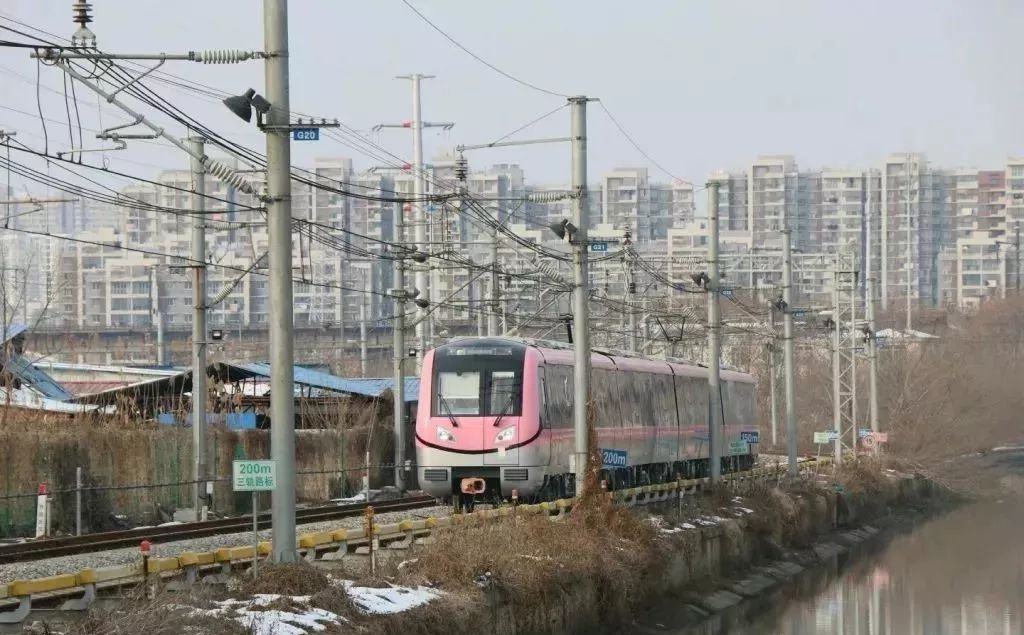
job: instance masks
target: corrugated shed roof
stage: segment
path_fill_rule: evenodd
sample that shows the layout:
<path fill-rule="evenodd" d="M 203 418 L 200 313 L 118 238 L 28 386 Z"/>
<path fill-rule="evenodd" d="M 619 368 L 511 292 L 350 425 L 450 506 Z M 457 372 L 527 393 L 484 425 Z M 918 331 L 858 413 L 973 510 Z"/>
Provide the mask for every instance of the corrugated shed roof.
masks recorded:
<path fill-rule="evenodd" d="M 47 398 L 23 388 L 11 391 L 11 406 L 16 407 L 50 413 L 70 414 L 90 412 L 96 412 L 111 413 L 109 409 L 102 409 L 98 406 L 78 403 L 71 403 Z"/>
<path fill-rule="evenodd" d="M 360 395 L 368 397 L 378 397 L 393 388 L 393 380 L 389 378 L 367 378 L 349 379 L 299 366 L 293 366 L 293 379 L 295 384 L 335 392 Z M 263 362 L 245 362 L 243 363 L 222 363 L 232 378 L 257 377 L 270 378 L 270 364 Z M 406 377 L 403 396 L 405 402 L 414 402 L 418 400 L 419 377 Z"/>
<path fill-rule="evenodd" d="M 293 381 L 298 386 L 305 386 L 327 391 L 376 398 L 391 390 L 393 383 L 391 378 L 366 378 L 348 379 L 295 365 L 293 369 Z M 191 392 L 191 369 L 175 375 L 149 380 L 77 397 L 76 401 L 83 403 L 115 403 L 118 395 L 135 396 Z M 231 363 L 221 362 L 210 365 L 211 373 L 230 381 L 258 378 L 270 380 L 270 364 L 263 362 L 247 362 Z M 419 377 L 405 377 L 404 402 L 414 402 L 418 401 Z"/>
<path fill-rule="evenodd" d="M 20 380 L 22 384 L 35 390 L 50 400 L 65 401 L 72 399 L 74 395 L 58 382 L 41 370 L 37 368 L 23 356 L 17 355 L 10 358 L 4 365 L 4 370 Z"/>

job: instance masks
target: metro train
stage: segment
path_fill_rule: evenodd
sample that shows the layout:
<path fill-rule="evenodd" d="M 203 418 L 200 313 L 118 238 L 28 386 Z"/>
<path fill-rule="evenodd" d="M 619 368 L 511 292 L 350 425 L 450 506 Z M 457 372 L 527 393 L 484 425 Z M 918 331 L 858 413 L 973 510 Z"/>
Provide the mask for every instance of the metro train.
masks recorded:
<path fill-rule="evenodd" d="M 463 338 L 428 351 L 423 360 L 415 434 L 417 476 L 422 490 L 441 499 L 504 499 L 516 492 L 522 500 L 548 500 L 573 494 L 575 488 L 569 460 L 573 450 L 573 351 L 570 345 L 513 338 Z M 610 489 L 704 475 L 709 469 L 708 419 L 710 414 L 706 367 L 685 363 L 595 351 L 591 355 L 596 440 L 603 457 L 602 477 Z M 740 438 L 753 438 L 740 432 L 757 431 L 756 388 L 751 375 L 722 369 L 721 384 L 723 422 L 723 470 L 748 468 L 754 461 L 753 449 Z"/>

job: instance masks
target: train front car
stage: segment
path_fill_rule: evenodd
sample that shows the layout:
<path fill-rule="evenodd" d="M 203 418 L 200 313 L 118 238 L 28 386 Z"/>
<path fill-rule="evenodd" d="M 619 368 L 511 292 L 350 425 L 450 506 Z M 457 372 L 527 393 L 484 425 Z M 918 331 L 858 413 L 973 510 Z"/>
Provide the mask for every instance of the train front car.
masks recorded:
<path fill-rule="evenodd" d="M 543 482 L 549 445 L 541 434 L 538 388 L 539 352 L 523 343 L 497 338 L 457 340 L 428 352 L 423 361 L 416 427 L 416 448 L 419 481 L 423 490 L 434 496 L 446 499 L 463 493 L 478 499 L 510 497 L 514 488 L 524 497 L 532 495 Z"/>

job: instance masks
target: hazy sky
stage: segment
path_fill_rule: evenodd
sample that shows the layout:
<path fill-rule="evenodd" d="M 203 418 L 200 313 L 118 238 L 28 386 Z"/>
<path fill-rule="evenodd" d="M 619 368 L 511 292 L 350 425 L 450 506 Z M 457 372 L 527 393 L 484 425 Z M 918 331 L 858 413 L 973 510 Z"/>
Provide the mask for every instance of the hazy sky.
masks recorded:
<path fill-rule="evenodd" d="M 757 154 L 794 154 L 802 167 L 876 165 L 888 152 L 924 151 L 935 164 L 1000 168 L 1008 155 L 1024 154 L 1024 3 L 1019 0 L 767 0 L 751 1 L 665 0 L 624 3 L 601 0 L 522 0 L 516 1 L 412 0 L 419 9 L 461 43 L 509 73 L 558 92 L 599 97 L 639 144 L 674 175 L 701 183 L 715 167 L 742 169 Z M 292 109 L 338 119 L 364 132 L 378 122 L 407 120 L 411 107 L 409 83 L 392 77 L 414 71 L 438 76 L 424 83 L 424 119 L 455 121 L 452 133 L 427 132 L 426 156 L 449 145 L 491 141 L 561 104 L 561 99 L 530 90 L 499 76 L 447 42 L 399 0 L 292 0 L 290 10 Z M 180 52 L 213 48 L 262 48 L 262 3 L 255 0 L 95 0 L 93 29 L 103 49 L 114 52 Z M 595 104 L 589 116 L 590 178 L 616 166 L 648 165 Z M 536 147 L 475 152 L 470 163 L 520 162 L 532 183 L 568 180 L 568 148 Z M 0 49 L 0 105 L 35 113 L 35 65 L 24 50 Z M 176 74 L 238 93 L 251 86 L 262 92 L 262 63 L 212 67 L 176 61 L 164 67 Z M 262 149 L 262 136 L 215 103 L 157 84 L 152 86 L 215 129 Z M 73 33 L 69 0 L 3 0 L 0 13 L 66 37 Z M 112 157 L 111 166 L 151 175 L 155 165 L 185 167 L 186 161 L 176 152 L 138 143 Z M 309 163 L 313 156 L 351 156 L 361 168 L 375 162 L 331 140 L 293 144 L 295 163 Z M 63 90 L 58 70 L 42 67 L 42 106 L 48 118 L 65 120 L 63 97 L 45 89 Z M 0 126 L 22 131 L 24 143 L 42 144 L 39 119 L 0 108 Z M 562 136 L 568 133 L 568 109 L 563 109 L 521 136 Z M 394 130 L 373 138 L 393 153 L 409 158 L 412 144 L 408 131 Z M 96 99 L 79 86 L 84 126 L 96 126 Z M 51 144 L 67 146 L 67 129 L 50 123 Z M 668 179 L 651 165 L 653 177 Z M 115 118 L 105 107 L 105 123 Z"/>

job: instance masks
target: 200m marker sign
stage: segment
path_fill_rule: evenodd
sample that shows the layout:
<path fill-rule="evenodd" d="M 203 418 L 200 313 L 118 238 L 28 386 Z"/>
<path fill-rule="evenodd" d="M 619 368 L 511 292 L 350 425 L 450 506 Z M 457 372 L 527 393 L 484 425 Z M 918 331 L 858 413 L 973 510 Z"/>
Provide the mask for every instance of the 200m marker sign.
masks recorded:
<path fill-rule="evenodd" d="M 232 482 L 234 491 L 238 492 L 245 491 L 272 491 L 276 485 L 276 463 L 271 460 L 235 460 L 232 465 L 233 469 Z"/>
<path fill-rule="evenodd" d="M 602 449 L 601 452 L 603 467 L 626 467 L 627 463 L 627 450 L 607 449 Z"/>

